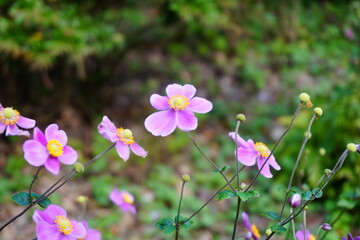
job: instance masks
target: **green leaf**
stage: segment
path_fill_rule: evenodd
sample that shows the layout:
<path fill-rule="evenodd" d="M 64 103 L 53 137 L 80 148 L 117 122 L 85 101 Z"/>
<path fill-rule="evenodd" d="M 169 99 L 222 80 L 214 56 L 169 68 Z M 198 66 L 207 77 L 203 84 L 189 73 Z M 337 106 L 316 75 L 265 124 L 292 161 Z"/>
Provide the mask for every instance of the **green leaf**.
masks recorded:
<path fill-rule="evenodd" d="M 186 223 L 181 224 L 181 228 L 182 227 L 186 229 L 189 230 L 191 225 L 193 222 L 194 221 L 190 220 L 188 221 L 184 222 Z M 187 218 L 180 216 L 179 217 L 179 221 L 177 221 L 177 217 L 175 217 L 175 222 L 181 222 L 186 220 Z"/>
<path fill-rule="evenodd" d="M 277 213 L 270 211 L 264 213 L 261 215 L 263 215 L 270 219 L 278 221 L 279 219 L 280 221 L 280 217 Z"/>
<path fill-rule="evenodd" d="M 23 206 L 26 206 L 30 204 L 31 203 L 30 201 L 29 194 L 25 192 L 19 192 L 21 193 L 17 193 L 12 196 L 12 200 L 16 202 L 16 204 Z"/>
<path fill-rule="evenodd" d="M 340 199 L 337 204 L 340 207 L 347 209 L 349 209 L 349 210 L 354 208 L 356 205 L 356 201 L 353 200 L 348 198 L 342 198 L 344 199 Z"/>
<path fill-rule="evenodd" d="M 224 199 L 233 198 L 231 197 L 236 197 L 236 194 L 232 191 L 228 190 L 224 190 L 220 192 L 217 196 L 217 200 L 220 201 Z"/>
<path fill-rule="evenodd" d="M 323 192 L 319 189 L 321 188 L 316 188 L 312 190 L 312 194 L 315 195 L 315 198 L 321 198 L 323 194 Z"/>
<path fill-rule="evenodd" d="M 302 199 L 306 200 L 310 200 L 312 197 L 312 192 L 308 190 L 306 191 L 301 194 Z"/>
<path fill-rule="evenodd" d="M 39 206 L 43 208 L 45 208 L 52 203 L 51 202 L 48 198 L 46 198 L 44 199 L 39 202 L 38 203 Z M 35 198 L 36 199 L 38 199 L 42 196 L 38 194 L 37 194 L 33 192 L 32 191 L 31 196 Z"/>
<path fill-rule="evenodd" d="M 235 193 L 241 198 L 242 201 L 246 201 L 252 198 L 256 198 L 260 196 L 260 193 L 257 191 L 249 190 L 251 191 L 245 192 L 239 191 Z"/>
<path fill-rule="evenodd" d="M 282 233 L 287 231 L 288 230 L 284 227 L 278 224 L 275 224 L 271 226 L 271 231 L 276 232 L 280 232 Z"/>
<path fill-rule="evenodd" d="M 164 218 L 156 222 L 155 226 L 159 229 L 163 231 L 164 231 L 165 234 L 169 234 L 176 230 L 176 228 L 174 220 L 171 218 Z"/>
<path fill-rule="evenodd" d="M 223 166 L 220 170 L 220 171 L 216 169 L 212 171 L 215 172 L 224 172 L 230 168 L 230 166 Z"/>

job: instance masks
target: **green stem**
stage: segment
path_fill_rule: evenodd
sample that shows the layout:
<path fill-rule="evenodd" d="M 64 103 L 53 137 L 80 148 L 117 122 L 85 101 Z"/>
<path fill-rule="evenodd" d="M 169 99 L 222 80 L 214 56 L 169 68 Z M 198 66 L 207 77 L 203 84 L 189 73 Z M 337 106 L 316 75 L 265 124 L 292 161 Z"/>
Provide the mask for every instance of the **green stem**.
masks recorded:
<path fill-rule="evenodd" d="M 177 216 L 175 220 L 176 227 L 175 240 L 178 240 L 178 236 L 181 224 L 179 221 L 181 205 L 183 196 L 184 187 L 186 182 L 184 180 L 182 184 L 180 198 L 178 208 Z"/>
<path fill-rule="evenodd" d="M 32 197 L 31 193 L 32 191 L 32 187 L 36 180 L 37 180 L 38 176 L 39 173 L 42 168 L 42 166 L 40 166 L 37 170 L 34 176 L 33 177 L 33 178 L 30 184 L 28 193 L 29 195 L 29 199 L 31 203 L 32 201 Z"/>
<path fill-rule="evenodd" d="M 232 236 L 232 240 L 236 239 L 235 238 L 237 226 L 239 215 L 240 210 L 241 200 L 242 199 L 238 198 L 237 203 L 236 214 L 234 224 Z"/>

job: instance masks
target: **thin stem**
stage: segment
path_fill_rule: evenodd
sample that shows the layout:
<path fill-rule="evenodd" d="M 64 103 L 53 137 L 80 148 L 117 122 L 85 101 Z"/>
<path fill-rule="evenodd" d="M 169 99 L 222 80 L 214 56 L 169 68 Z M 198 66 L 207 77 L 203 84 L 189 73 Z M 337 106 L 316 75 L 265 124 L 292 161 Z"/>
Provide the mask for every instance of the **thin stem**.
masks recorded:
<path fill-rule="evenodd" d="M 181 224 L 179 224 L 180 211 L 181 207 L 182 200 L 183 196 L 184 187 L 186 182 L 184 181 L 183 181 L 181 189 L 181 191 L 179 203 L 178 209 L 177 216 L 175 220 L 176 224 L 176 227 L 175 240 L 178 240 L 178 236 Z"/>
<path fill-rule="evenodd" d="M 36 175 L 34 175 L 29 187 L 29 193 L 28 191 L 30 203 L 32 201 L 32 197 L 31 193 L 33 184 L 34 184 L 38 177 L 38 175 L 40 171 L 42 168 L 42 166 L 40 166 L 37 170 L 35 174 Z"/>
<path fill-rule="evenodd" d="M 303 221 L 304 229 L 303 234 L 305 240 L 306 238 L 306 230 L 307 226 L 306 215 L 306 210 L 304 210 L 303 213 Z"/>
<path fill-rule="evenodd" d="M 237 206 L 235 219 L 234 224 L 232 236 L 232 240 L 236 239 L 235 238 L 237 226 L 239 216 L 239 212 L 241 203 L 241 199 L 239 197 L 237 201 Z"/>
<path fill-rule="evenodd" d="M 291 220 L 292 224 L 292 231 L 294 239 L 295 240 L 296 240 L 295 226 L 295 222 L 294 219 Z M 292 212 L 292 208 L 290 208 L 290 216 L 292 216 L 293 210 Z"/>
<path fill-rule="evenodd" d="M 342 210 L 339 214 L 330 224 L 331 227 L 333 228 L 335 224 L 341 217 L 346 211 L 346 209 L 342 209 Z M 320 240 L 324 240 L 326 237 L 328 233 L 328 230 L 321 238 Z"/>
<path fill-rule="evenodd" d="M 237 184 L 237 188 L 239 192 L 240 190 L 239 173 L 239 169 L 238 154 L 238 150 L 237 152 L 238 145 L 237 141 L 238 139 L 238 133 L 241 121 L 237 121 L 237 124 L 235 130 L 235 159 L 236 171 L 236 175 L 237 181 L 236 179 Z"/>

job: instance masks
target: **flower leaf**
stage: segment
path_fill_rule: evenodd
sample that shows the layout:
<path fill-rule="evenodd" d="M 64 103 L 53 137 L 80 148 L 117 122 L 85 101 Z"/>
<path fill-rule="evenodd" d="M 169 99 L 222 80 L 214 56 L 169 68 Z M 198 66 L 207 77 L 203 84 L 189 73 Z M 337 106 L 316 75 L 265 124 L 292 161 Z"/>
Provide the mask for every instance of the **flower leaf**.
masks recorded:
<path fill-rule="evenodd" d="M 308 190 L 306 191 L 301 194 L 302 199 L 306 200 L 310 200 L 312 197 L 312 192 Z"/>
<path fill-rule="evenodd" d="M 280 221 L 280 217 L 277 213 L 270 211 L 264 213 L 261 215 L 263 215 L 270 219 L 278 221 L 279 219 Z"/>
<path fill-rule="evenodd" d="M 46 198 L 38 202 L 38 205 L 43 208 L 45 208 L 52 203 L 51 202 L 48 198 Z M 38 194 L 37 194 L 33 192 L 32 191 L 31 196 L 35 198 L 36 199 L 38 199 L 42 196 Z"/>
<path fill-rule="evenodd" d="M 271 231 L 276 232 L 280 232 L 282 233 L 287 231 L 288 230 L 284 227 L 278 224 L 275 224 L 271 226 Z"/>
<path fill-rule="evenodd" d="M 236 194 L 232 191 L 228 190 L 224 190 L 220 192 L 217 196 L 217 200 L 220 201 L 224 199 L 233 198 L 231 197 L 236 197 Z"/>
<path fill-rule="evenodd" d="M 321 198 L 323 194 L 323 192 L 319 189 L 321 188 L 316 188 L 312 190 L 312 194 L 315 195 L 315 198 Z"/>
<path fill-rule="evenodd" d="M 256 198 L 260 196 L 260 193 L 257 191 L 249 190 L 251 191 L 245 192 L 239 191 L 235 193 L 241 198 L 242 201 L 246 201 L 252 198 Z"/>
<path fill-rule="evenodd" d="M 171 218 L 162 218 L 164 219 L 160 219 L 155 225 L 158 229 L 162 230 L 165 234 L 169 234 L 176 230 L 176 228 L 174 220 Z"/>
<path fill-rule="evenodd" d="M 230 166 L 226 165 L 227 166 L 223 166 L 220 170 L 220 171 L 216 169 L 212 171 L 215 172 L 224 172 L 230 168 Z"/>
<path fill-rule="evenodd" d="M 16 202 L 16 204 L 23 206 L 26 206 L 30 204 L 31 202 L 29 196 L 29 194 L 25 192 L 20 192 L 18 193 L 17 193 L 12 196 L 12 200 Z"/>

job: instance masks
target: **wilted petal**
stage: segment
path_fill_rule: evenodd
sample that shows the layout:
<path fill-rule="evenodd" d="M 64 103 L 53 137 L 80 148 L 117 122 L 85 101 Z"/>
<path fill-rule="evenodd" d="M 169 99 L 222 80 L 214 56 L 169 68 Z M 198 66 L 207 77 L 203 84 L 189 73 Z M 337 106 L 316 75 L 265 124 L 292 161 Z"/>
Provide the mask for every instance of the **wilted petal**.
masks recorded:
<path fill-rule="evenodd" d="M 35 140 L 27 140 L 23 145 L 24 157 L 27 162 L 31 165 L 36 167 L 44 165 L 49 155 L 47 149 L 39 142 Z"/>
<path fill-rule="evenodd" d="M 156 112 L 147 117 L 145 121 L 145 128 L 155 136 L 167 136 L 173 132 L 176 128 L 178 122 L 177 121 L 176 114 L 174 110 L 166 110 L 168 111 L 164 111 Z"/>
<path fill-rule="evenodd" d="M 158 110 L 165 110 L 170 108 L 168 103 L 169 99 L 168 97 L 157 95 L 159 94 L 153 94 L 150 98 L 150 102 L 153 107 Z"/>
<path fill-rule="evenodd" d="M 181 130 L 186 131 L 191 131 L 196 129 L 198 124 L 197 123 L 197 119 L 194 115 L 194 113 L 190 111 L 185 109 L 185 110 L 176 112 L 178 120 L 178 126 Z"/>
<path fill-rule="evenodd" d="M 59 173 L 60 169 L 60 163 L 58 159 L 53 157 L 49 156 L 44 165 L 47 170 L 53 174 L 56 175 Z"/>
<path fill-rule="evenodd" d="M 33 128 L 35 125 L 36 121 L 32 119 L 21 116 L 20 117 L 18 121 L 17 120 L 17 125 L 18 125 L 23 128 L 28 129 Z"/>
<path fill-rule="evenodd" d="M 238 153 L 238 160 L 243 164 L 246 166 L 252 166 L 256 163 L 257 153 L 257 152 L 251 149 L 246 148 L 242 147 L 240 147 L 237 149 Z"/>
<path fill-rule="evenodd" d="M 77 159 L 78 155 L 77 153 L 72 147 L 68 146 L 64 146 L 63 151 L 64 151 L 63 154 L 57 157 L 60 162 L 67 165 L 70 165 L 75 163 Z"/>
<path fill-rule="evenodd" d="M 111 142 L 115 142 L 119 140 L 119 138 L 116 133 L 117 130 L 115 126 L 110 120 L 107 116 L 104 116 L 101 122 L 98 126 L 98 130 L 101 135 L 106 139 L 110 140 Z"/>
<path fill-rule="evenodd" d="M 189 109 L 194 112 L 199 113 L 206 113 L 212 110 L 213 106 L 211 102 L 203 98 L 197 97 L 195 97 L 191 99 L 188 108 Z"/>
<path fill-rule="evenodd" d="M 125 161 L 127 161 L 129 158 L 130 154 L 130 150 L 129 146 L 120 141 L 118 141 L 115 146 L 116 149 L 120 157 Z"/>
<path fill-rule="evenodd" d="M 146 151 L 139 145 L 135 142 L 134 143 L 130 145 L 131 150 L 138 156 L 145 158 L 147 156 L 148 152 Z"/>

